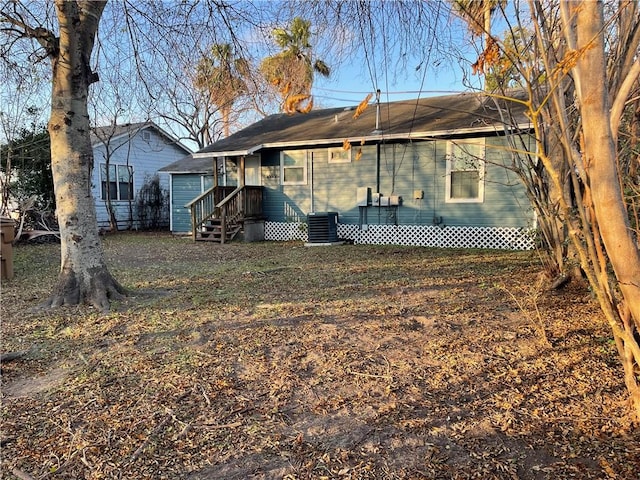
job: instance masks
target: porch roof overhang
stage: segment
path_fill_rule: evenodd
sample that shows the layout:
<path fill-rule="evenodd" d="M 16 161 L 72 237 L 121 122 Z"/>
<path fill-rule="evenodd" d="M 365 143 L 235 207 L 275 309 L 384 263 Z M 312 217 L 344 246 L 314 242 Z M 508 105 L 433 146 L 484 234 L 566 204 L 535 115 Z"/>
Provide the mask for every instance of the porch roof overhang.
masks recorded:
<path fill-rule="evenodd" d="M 177 174 L 211 174 L 213 171 L 213 165 L 210 157 L 202 157 L 194 158 L 195 154 L 191 154 L 183 158 L 158 170 L 160 172 L 166 172 L 172 175 Z"/>

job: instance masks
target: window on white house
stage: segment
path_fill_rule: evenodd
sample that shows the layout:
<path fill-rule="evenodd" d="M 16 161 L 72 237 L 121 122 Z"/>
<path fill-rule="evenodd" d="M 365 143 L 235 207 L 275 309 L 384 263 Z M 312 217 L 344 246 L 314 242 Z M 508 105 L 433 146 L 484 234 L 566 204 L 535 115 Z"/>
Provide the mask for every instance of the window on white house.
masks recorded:
<path fill-rule="evenodd" d="M 113 201 L 133 199 L 133 168 L 130 166 L 113 164 L 108 166 L 108 176 L 107 173 L 107 164 L 100 164 L 101 184 L 101 196 L 102 200 L 107 200 L 108 196 Z"/>
<path fill-rule="evenodd" d="M 352 149 L 350 148 L 346 150 L 342 147 L 338 147 L 334 148 L 328 148 L 328 163 L 351 163 L 351 153 Z"/>
<path fill-rule="evenodd" d="M 485 146 L 484 139 L 450 141 L 447 146 L 446 184 L 445 201 L 452 203 L 479 203 L 484 201 L 484 168 Z"/>
<path fill-rule="evenodd" d="M 281 177 L 283 185 L 307 185 L 307 153 L 304 149 L 299 151 L 291 151 L 281 152 Z"/>

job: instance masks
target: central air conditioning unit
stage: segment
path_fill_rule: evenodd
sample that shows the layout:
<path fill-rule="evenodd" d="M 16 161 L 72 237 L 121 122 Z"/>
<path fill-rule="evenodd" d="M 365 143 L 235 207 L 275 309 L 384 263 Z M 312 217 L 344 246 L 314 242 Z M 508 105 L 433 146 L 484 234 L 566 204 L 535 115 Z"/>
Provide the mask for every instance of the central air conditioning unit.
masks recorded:
<path fill-rule="evenodd" d="M 308 214 L 308 243 L 331 243 L 338 242 L 337 228 L 338 218 L 338 212 L 317 212 Z"/>

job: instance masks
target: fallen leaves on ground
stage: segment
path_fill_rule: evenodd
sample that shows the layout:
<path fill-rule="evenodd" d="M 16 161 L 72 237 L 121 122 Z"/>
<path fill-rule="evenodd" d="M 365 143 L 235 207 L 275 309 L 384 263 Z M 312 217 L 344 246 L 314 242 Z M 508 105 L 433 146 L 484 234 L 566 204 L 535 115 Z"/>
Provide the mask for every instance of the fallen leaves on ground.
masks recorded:
<path fill-rule="evenodd" d="M 105 316 L 88 307 L 33 310 L 55 279 L 59 245 L 15 246 L 15 279 L 2 285 L 2 351 L 29 350 L 23 358 L 2 365 L 2 478 L 24 474 L 36 478 L 77 479 L 532 479 L 632 479 L 640 472 L 640 436 L 631 419 L 618 358 L 599 311 L 586 290 L 571 285 L 558 293 L 540 290 L 539 266 L 533 253 L 354 245 L 306 248 L 298 243 L 274 243 L 214 245 L 158 234 L 117 234 L 104 240 L 111 270 L 132 294 Z"/>

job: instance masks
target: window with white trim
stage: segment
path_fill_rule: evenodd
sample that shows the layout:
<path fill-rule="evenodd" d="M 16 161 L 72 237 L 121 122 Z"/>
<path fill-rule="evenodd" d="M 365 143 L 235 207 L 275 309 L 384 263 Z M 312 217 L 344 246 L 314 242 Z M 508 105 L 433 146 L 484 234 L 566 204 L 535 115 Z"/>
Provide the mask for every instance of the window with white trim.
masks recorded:
<path fill-rule="evenodd" d="M 280 156 L 281 172 L 281 181 L 282 185 L 307 185 L 307 150 L 300 150 L 298 151 L 283 151 Z"/>
<path fill-rule="evenodd" d="M 343 147 L 337 147 L 333 148 L 328 148 L 328 163 L 351 163 L 351 153 L 352 149 L 350 148 L 345 150 Z"/>
<path fill-rule="evenodd" d="M 126 165 L 110 164 L 107 171 L 107 164 L 101 162 L 100 166 L 101 186 L 101 199 L 106 201 L 108 196 L 112 201 L 133 199 L 133 167 Z"/>
<path fill-rule="evenodd" d="M 480 203 L 484 201 L 484 179 L 485 157 L 485 139 L 476 139 L 449 141 L 447 145 L 446 176 L 445 201 L 451 203 Z"/>

